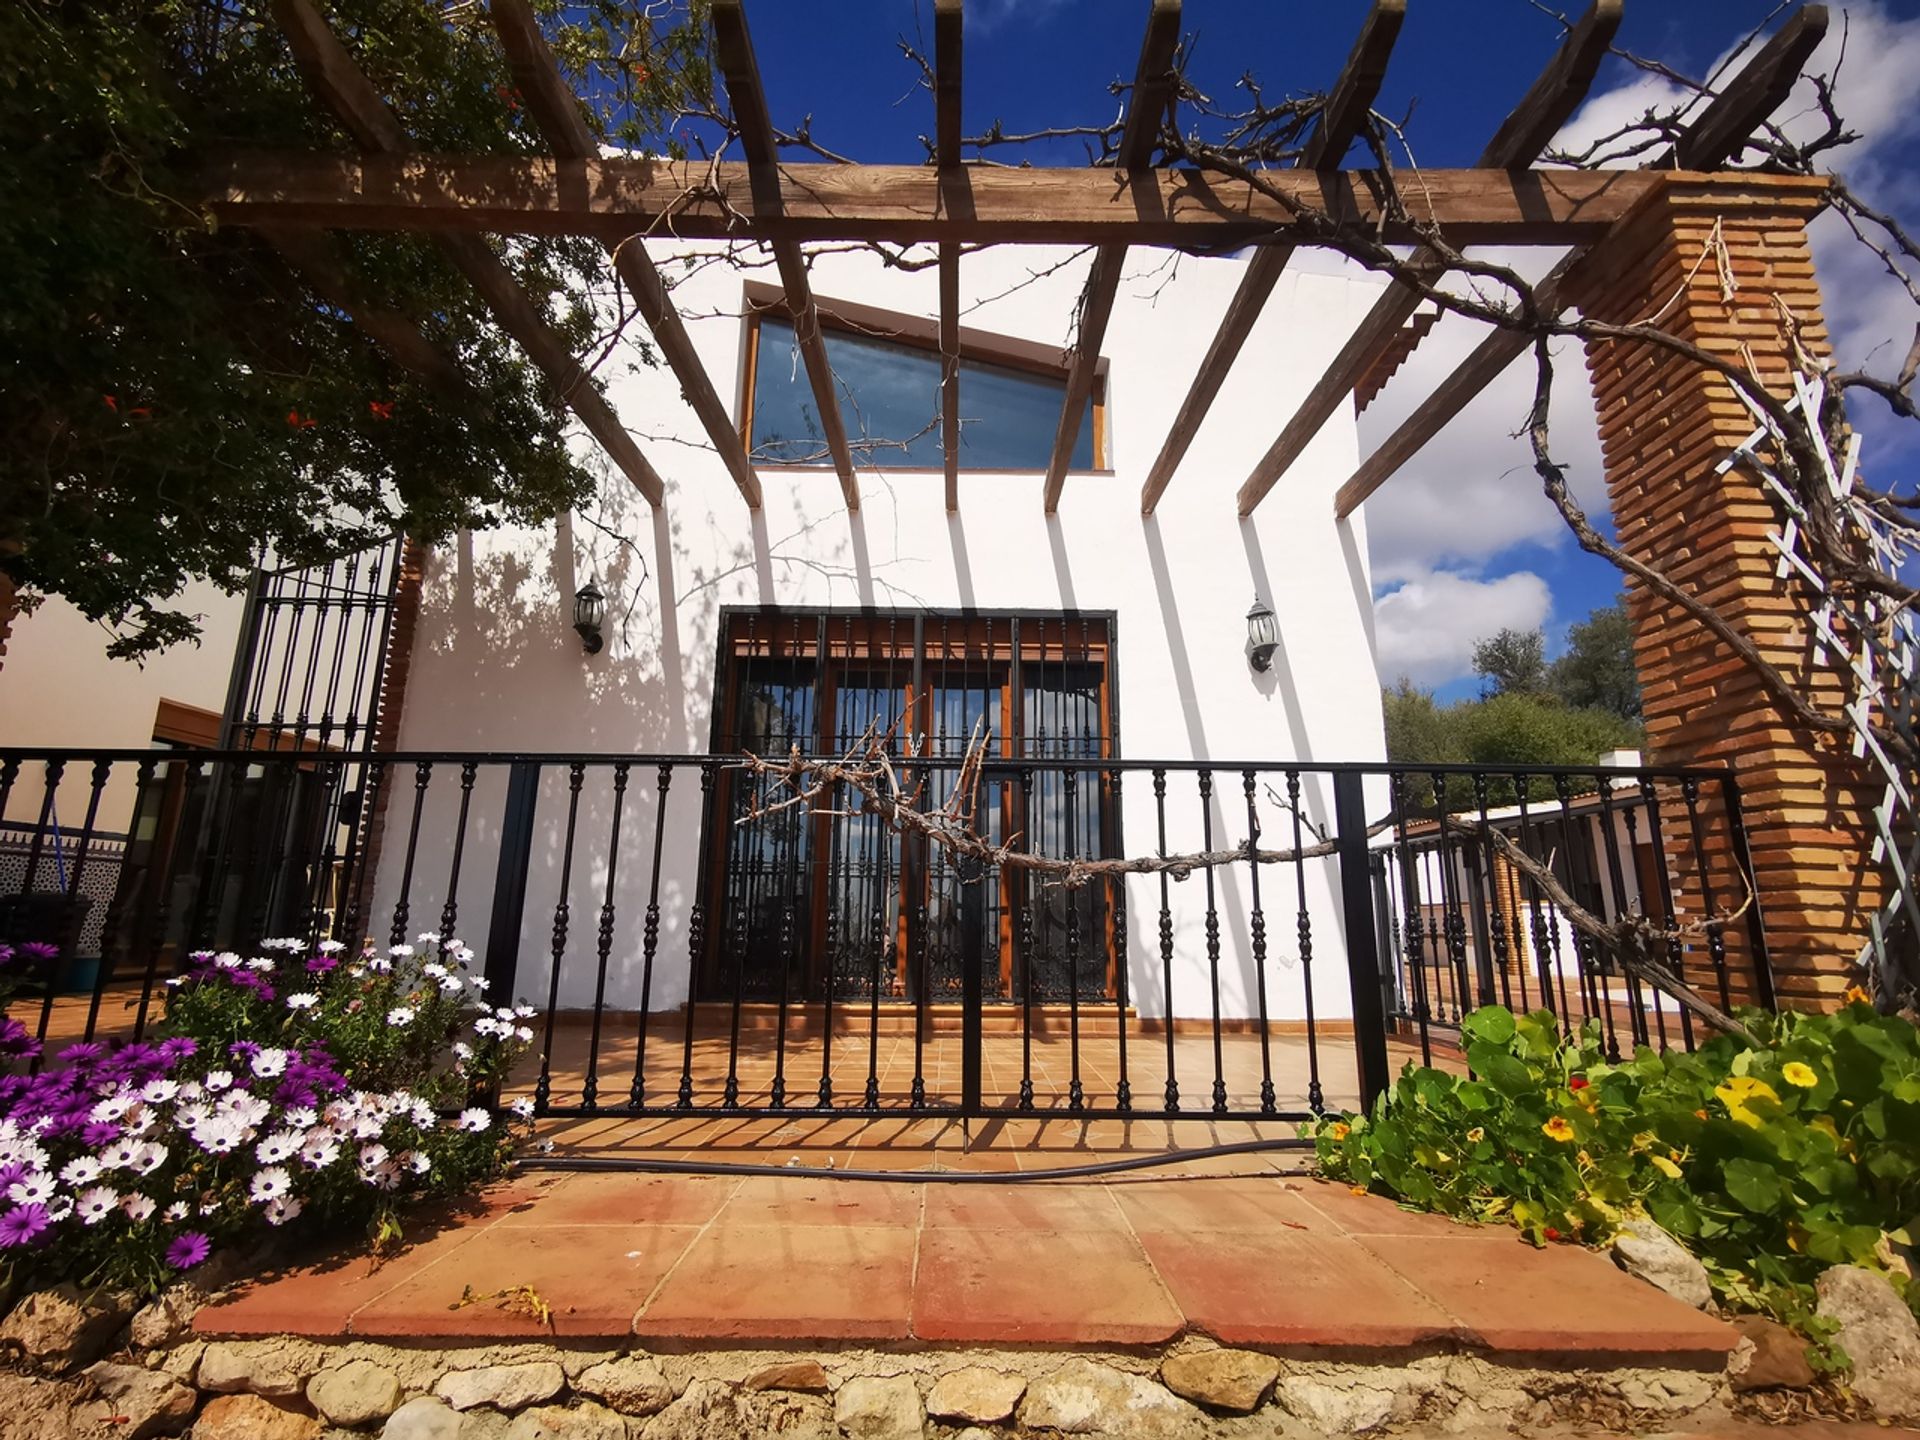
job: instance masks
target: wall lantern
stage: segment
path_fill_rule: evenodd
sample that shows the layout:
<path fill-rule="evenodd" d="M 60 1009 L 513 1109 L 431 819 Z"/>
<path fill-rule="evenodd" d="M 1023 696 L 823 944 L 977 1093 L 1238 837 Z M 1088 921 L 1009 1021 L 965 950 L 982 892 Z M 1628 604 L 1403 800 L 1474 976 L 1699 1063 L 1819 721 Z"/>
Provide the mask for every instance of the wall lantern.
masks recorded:
<path fill-rule="evenodd" d="M 1273 654 L 1278 645 L 1277 621 L 1273 610 L 1257 595 L 1247 615 L 1250 663 L 1254 671 L 1264 673 L 1270 668 Z"/>
<path fill-rule="evenodd" d="M 574 600 L 574 628 L 580 636 L 585 654 L 596 654 L 603 648 L 602 623 L 605 611 L 605 598 L 595 581 L 591 580 L 576 593 Z"/>

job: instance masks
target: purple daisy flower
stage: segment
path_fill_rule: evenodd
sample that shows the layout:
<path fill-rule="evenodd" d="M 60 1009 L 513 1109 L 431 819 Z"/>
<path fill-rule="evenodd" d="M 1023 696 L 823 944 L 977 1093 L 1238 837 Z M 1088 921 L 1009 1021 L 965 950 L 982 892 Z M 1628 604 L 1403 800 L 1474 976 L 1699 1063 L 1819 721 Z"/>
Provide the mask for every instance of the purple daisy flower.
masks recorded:
<path fill-rule="evenodd" d="M 59 953 L 58 946 L 45 942 L 24 942 L 16 948 L 16 954 L 23 958 L 44 962 L 56 959 Z"/>
<path fill-rule="evenodd" d="M 14 1207 L 0 1217 L 0 1248 L 12 1248 L 34 1243 L 50 1226 L 51 1220 L 44 1206 L 39 1204 L 28 1204 Z"/>
<path fill-rule="evenodd" d="M 198 1048 L 197 1043 L 193 1038 L 186 1036 L 175 1036 L 162 1041 L 159 1047 L 160 1055 L 171 1063 L 177 1063 L 196 1054 Z"/>
<path fill-rule="evenodd" d="M 337 968 L 338 960 L 333 956 L 319 953 L 306 961 L 306 969 L 311 973 L 319 974 L 329 972 Z"/>
<path fill-rule="evenodd" d="M 123 1130 L 120 1125 L 109 1122 L 90 1122 L 82 1128 L 81 1137 L 82 1143 L 92 1149 L 101 1149 L 119 1139 Z"/>
<path fill-rule="evenodd" d="M 177 1270 L 189 1269 L 203 1262 L 211 1251 L 210 1239 L 202 1232 L 188 1231 L 180 1234 L 170 1243 L 165 1253 L 165 1258 L 168 1265 Z"/>
<path fill-rule="evenodd" d="M 99 1059 L 105 1052 L 105 1046 L 96 1042 L 78 1042 L 64 1048 L 57 1053 L 58 1059 L 72 1066 L 81 1067 L 91 1064 Z"/>
<path fill-rule="evenodd" d="M 229 1055 L 236 1059 L 248 1061 L 258 1055 L 262 1047 L 257 1042 L 249 1041 L 235 1042 L 229 1046 Z"/>
<path fill-rule="evenodd" d="M 14 951 L 12 946 L 7 944 L 0 944 L 0 967 L 10 963 L 14 957 Z"/>
<path fill-rule="evenodd" d="M 22 1164 L 16 1162 L 0 1166 L 0 1191 L 4 1191 L 9 1186 L 22 1180 L 27 1173 L 27 1168 Z"/>
<path fill-rule="evenodd" d="M 11 1017 L 2 1017 L 0 1021 L 0 1054 L 18 1057 L 28 1057 L 39 1054 L 41 1046 L 21 1022 Z"/>

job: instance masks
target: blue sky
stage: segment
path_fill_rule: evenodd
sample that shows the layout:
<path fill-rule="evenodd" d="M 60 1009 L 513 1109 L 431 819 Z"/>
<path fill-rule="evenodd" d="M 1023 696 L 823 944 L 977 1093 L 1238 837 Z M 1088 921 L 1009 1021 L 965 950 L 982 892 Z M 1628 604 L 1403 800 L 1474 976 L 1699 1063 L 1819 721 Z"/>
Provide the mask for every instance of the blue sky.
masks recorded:
<path fill-rule="evenodd" d="M 1368 507 L 1384 665 L 1455 696 L 1474 690 L 1465 658 L 1475 637 L 1508 624 L 1544 624 L 1551 643 L 1620 588 L 1613 568 L 1578 551 L 1540 495 L 1525 446 L 1512 435 L 1524 414 L 1531 383 L 1523 365 L 1511 370 Z M 808 113 L 819 141 L 864 162 L 920 162 L 933 104 L 897 47 L 902 36 L 932 53 L 932 0 L 835 0 L 830 6 L 767 0 L 749 7 L 757 52 L 776 123 L 788 128 Z M 964 119 L 968 134 L 1001 120 L 1009 131 L 1111 120 L 1118 105 L 1107 87 L 1133 73 L 1147 7 L 1145 0 L 967 0 Z M 1411 0 L 1378 108 L 1407 122 L 1417 161 L 1428 166 L 1467 166 L 1559 44 L 1560 24 L 1529 0 Z M 1859 186 L 1892 207 L 1915 200 L 1913 76 L 1920 73 L 1920 0 L 1833 4 L 1836 19 L 1814 67 L 1824 69 L 1847 43 L 1839 90 L 1842 108 L 1868 136 L 1839 161 Z M 1189 77 L 1228 107 L 1243 73 L 1253 71 L 1271 96 L 1323 88 L 1337 73 L 1367 8 L 1363 0 L 1185 0 L 1182 29 L 1195 40 Z M 1695 75 L 1707 71 L 1776 9 L 1770 0 L 1629 0 L 1617 44 Z M 1815 231 L 1830 319 L 1844 363 L 1870 356 L 1896 367 L 1914 319 L 1911 308 L 1842 238 Z M 1362 448 L 1377 444 L 1479 338 L 1472 325 L 1448 316 L 1362 419 Z M 1564 356 L 1555 412 L 1556 447 L 1574 469 L 1576 490 L 1597 516 L 1606 510 L 1583 368 L 1574 349 Z M 1594 133 L 1666 96 L 1660 83 L 1610 57 L 1572 131 Z M 1879 475 L 1913 443 L 1864 415 L 1871 460 L 1879 441 Z M 1076 141 L 1029 152 L 1037 163 L 1075 163 L 1085 158 Z M 1524 262 L 1538 272 L 1554 258 L 1542 253 Z"/>

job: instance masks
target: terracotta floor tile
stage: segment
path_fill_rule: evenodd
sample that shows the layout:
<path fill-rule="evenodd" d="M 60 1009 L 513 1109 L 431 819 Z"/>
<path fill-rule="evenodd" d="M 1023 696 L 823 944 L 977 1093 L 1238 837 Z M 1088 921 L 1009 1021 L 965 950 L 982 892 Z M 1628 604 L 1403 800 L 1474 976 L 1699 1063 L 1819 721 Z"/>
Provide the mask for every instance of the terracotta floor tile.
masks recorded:
<path fill-rule="evenodd" d="M 208 1335 L 293 1335 L 328 1339 L 346 1333 L 350 1316 L 359 1308 L 394 1289 L 438 1261 L 479 1240 L 494 1217 L 416 1219 L 407 1226 L 409 1237 L 400 1251 L 377 1262 L 367 1255 L 363 1245 L 345 1244 L 339 1254 L 282 1272 L 270 1272 L 242 1289 L 231 1299 L 201 1309 L 194 1318 L 195 1332 Z"/>
<path fill-rule="evenodd" d="M 1141 1234 L 1141 1243 L 1188 1322 L 1228 1344 L 1346 1347 L 1408 1346 L 1459 1334 L 1459 1324 L 1436 1304 L 1379 1263 L 1377 1257 L 1346 1237 L 1288 1231 L 1260 1233 L 1150 1231 Z"/>
<path fill-rule="evenodd" d="M 1337 1227 L 1284 1188 L 1284 1183 L 1276 1178 L 1241 1178 L 1242 1165 L 1228 1178 L 1116 1179 L 1109 1187 L 1134 1229 L 1142 1234 L 1152 1231 L 1224 1231 L 1261 1234 L 1290 1228 L 1338 1235 Z"/>
<path fill-rule="evenodd" d="M 1453 1237 L 1365 1236 L 1355 1240 L 1467 1326 L 1491 1349 L 1589 1357 L 1641 1356 L 1658 1353 L 1675 1365 L 1706 1364 L 1718 1368 L 1737 1338 L 1731 1328 L 1617 1269 L 1606 1256 L 1565 1245 L 1535 1251 L 1511 1231 Z"/>
<path fill-rule="evenodd" d="M 964 1230 L 1127 1233 L 1126 1223 L 1105 1186 L 1093 1183 L 1050 1182 L 1004 1184 L 934 1184 L 927 1186 L 923 1226 L 926 1232 Z"/>
<path fill-rule="evenodd" d="M 479 1339 L 509 1338 L 548 1333 L 536 1319 L 487 1300 L 457 1308 L 464 1294 L 486 1296 L 515 1287 L 530 1286 L 551 1309 L 553 1334 L 603 1337 L 628 1335 L 634 1312 L 700 1232 L 690 1225 L 496 1227 L 438 1264 L 422 1270 L 354 1313 L 348 1325 L 354 1335 L 390 1337 L 440 1335 Z"/>
<path fill-rule="evenodd" d="M 512 1229 L 529 1226 L 670 1224 L 700 1226 L 711 1220 L 742 1181 L 733 1179 L 678 1175 L 609 1174 L 573 1174 L 560 1177 L 560 1183 L 532 1203 L 502 1217 L 501 1224 Z"/>
<path fill-rule="evenodd" d="M 1133 1237 L 1113 1231 L 924 1230 L 922 1234 L 913 1310 L 913 1334 L 922 1341 L 1152 1344 L 1166 1341 L 1181 1328 L 1181 1317 Z"/>
<path fill-rule="evenodd" d="M 846 1229 L 885 1226 L 915 1228 L 919 1223 L 921 1204 L 920 1187 L 909 1183 L 869 1182 L 803 1178 L 752 1176 L 743 1180 L 721 1215 L 725 1227 L 780 1225 L 812 1227 L 828 1226 Z"/>
<path fill-rule="evenodd" d="M 1349 1186 L 1318 1180 L 1306 1179 L 1286 1182 L 1297 1199 L 1334 1223 L 1339 1229 L 1354 1236 L 1457 1237 L 1487 1234 L 1486 1228 L 1440 1215 L 1403 1209 L 1390 1198 L 1378 1195 L 1355 1195 Z"/>
<path fill-rule="evenodd" d="M 709 1229 L 691 1248 L 633 1322 L 635 1333 L 695 1338 L 789 1339 L 898 1339 L 907 1336 L 914 1280 L 915 1230 L 872 1224 L 853 1229 L 824 1225 L 736 1225 L 722 1222 Z"/>

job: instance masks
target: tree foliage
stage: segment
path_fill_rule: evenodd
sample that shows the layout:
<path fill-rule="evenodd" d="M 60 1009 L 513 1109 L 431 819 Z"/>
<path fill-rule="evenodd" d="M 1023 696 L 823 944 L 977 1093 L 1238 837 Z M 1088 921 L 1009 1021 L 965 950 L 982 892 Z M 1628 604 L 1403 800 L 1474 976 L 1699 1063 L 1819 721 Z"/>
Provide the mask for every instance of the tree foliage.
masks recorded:
<path fill-rule="evenodd" d="M 1524 630 L 1504 629 L 1475 643 L 1472 666 L 1483 682 L 1482 697 L 1545 694 L 1549 688 L 1544 635 L 1540 629 Z"/>
<path fill-rule="evenodd" d="M 1641 698 L 1633 651 L 1633 632 L 1622 595 L 1613 605 L 1593 609 L 1586 620 L 1570 627 L 1567 651 L 1553 662 L 1548 677 L 1551 690 L 1570 706 L 1601 710 L 1637 723 L 1641 714 Z"/>
<path fill-rule="evenodd" d="M 0 282 L 0 561 L 29 606 L 54 593 L 117 630 L 111 652 L 137 657 L 197 631 L 166 599 L 197 577 L 238 589 L 264 549 L 297 563 L 355 551 L 402 527 L 429 541 L 457 529 L 545 518 L 583 498 L 592 478 L 568 450 L 559 399 L 434 245 L 410 236 L 335 236 L 356 291 L 412 318 L 459 371 L 459 382 L 438 387 L 401 368 L 256 237 L 219 228 L 192 200 L 194 167 L 221 147 L 351 148 L 309 93 L 264 5 L 223 0 L 26 0 L 0 9 L 1 246 L 10 259 Z M 519 107 L 504 58 L 481 13 L 397 0 L 333 0 L 330 19 L 410 134 L 426 150 L 510 151 L 542 144 Z M 641 145 L 660 130 L 677 94 L 705 84 L 701 47 L 684 11 L 676 28 L 656 30 L 638 3 L 548 7 L 557 49 L 597 101 L 589 118 L 599 132 Z M 595 337 L 594 294 L 607 285 L 605 251 L 587 239 L 518 239 L 501 256 L 577 354 Z"/>

